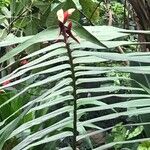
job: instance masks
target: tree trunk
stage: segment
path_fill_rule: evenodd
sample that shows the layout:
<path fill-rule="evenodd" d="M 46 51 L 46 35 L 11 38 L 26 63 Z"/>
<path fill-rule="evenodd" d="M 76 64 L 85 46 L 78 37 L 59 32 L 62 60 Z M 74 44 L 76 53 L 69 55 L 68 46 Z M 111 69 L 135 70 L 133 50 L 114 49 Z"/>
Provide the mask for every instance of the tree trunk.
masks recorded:
<path fill-rule="evenodd" d="M 135 18 L 138 30 L 150 30 L 150 0 L 128 0 L 128 1 L 132 6 L 133 9 L 135 13 Z M 132 78 L 140 83 L 150 89 L 150 75 L 146 74 L 131 74 L 131 78 Z M 140 34 L 138 38 L 140 39 L 137 39 L 141 42 L 150 42 L 150 36 L 148 35 L 144 35 Z M 139 115 L 141 122 L 149 122 L 150 120 L 150 114 Z M 144 125 L 144 127 L 145 133 L 147 137 L 150 137 L 150 125 Z M 148 45 L 141 45 L 140 47 L 140 51 L 150 51 L 150 45 L 146 44 Z M 149 66 L 150 64 L 148 63 L 143 63 L 131 62 L 130 65 L 137 66 Z"/>
<path fill-rule="evenodd" d="M 137 26 L 137 29 L 142 30 L 150 30 L 150 0 L 128 0 L 128 1 L 132 6 L 136 15 L 136 18 L 135 18 Z M 139 41 L 144 42 L 150 42 L 150 36 L 148 35 L 139 35 Z M 144 45 L 142 46 L 141 47 L 141 51 L 150 51 L 150 45 Z"/>

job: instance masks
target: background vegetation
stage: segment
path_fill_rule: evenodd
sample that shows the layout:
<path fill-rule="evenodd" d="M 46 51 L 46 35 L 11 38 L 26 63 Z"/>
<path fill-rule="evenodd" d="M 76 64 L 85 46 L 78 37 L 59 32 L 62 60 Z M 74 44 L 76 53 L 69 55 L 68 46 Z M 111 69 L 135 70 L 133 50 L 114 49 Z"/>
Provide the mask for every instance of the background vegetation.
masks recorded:
<path fill-rule="evenodd" d="M 5 150 L 25 150 L 29 149 L 34 150 L 52 150 L 63 149 L 61 150 L 77 149 L 84 150 L 123 149 L 142 150 L 150 148 L 150 119 L 149 115 L 150 111 L 150 67 L 149 36 L 150 18 L 149 14 L 150 4 L 148 0 L 70 0 L 0 0 L 0 77 L 0 149 Z M 61 9 L 66 10 L 72 8 L 76 8 L 75 12 L 69 17 L 73 25 L 71 31 L 73 35 L 78 39 L 80 44 L 70 37 L 65 43 L 64 39 L 64 35 L 59 35 L 60 28 L 57 16 L 57 11 Z"/>

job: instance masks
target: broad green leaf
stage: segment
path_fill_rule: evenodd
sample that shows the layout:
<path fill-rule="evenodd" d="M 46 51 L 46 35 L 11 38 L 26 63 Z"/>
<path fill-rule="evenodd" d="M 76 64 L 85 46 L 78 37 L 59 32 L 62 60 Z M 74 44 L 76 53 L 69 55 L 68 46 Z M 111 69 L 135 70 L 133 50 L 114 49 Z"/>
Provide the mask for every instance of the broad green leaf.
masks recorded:
<path fill-rule="evenodd" d="M 126 33 L 122 33 L 122 31 L 121 33 L 122 29 L 111 26 L 84 26 L 84 28 L 94 35 L 100 40 L 103 41 L 107 41 L 111 40 L 125 36 L 129 35 Z"/>
<path fill-rule="evenodd" d="M 34 36 L 17 37 L 11 34 L 9 35 L 4 39 L 2 39 L 4 40 L 0 42 L 0 47 L 11 46 L 9 45 L 18 44 L 24 42 L 29 39 L 33 37 Z"/>
<path fill-rule="evenodd" d="M 51 133 L 51 132 L 66 126 L 68 124 L 70 124 L 68 123 L 73 121 L 70 121 L 70 117 L 69 119 L 68 117 L 69 121 L 66 121 L 66 119 L 56 123 L 56 124 L 53 125 L 49 127 L 39 131 L 30 135 L 21 142 L 11 150 L 18 150 L 24 148 L 30 144 L 30 143 L 34 143 L 33 142 L 38 140 L 39 139 L 40 139 L 49 133 Z"/>
<path fill-rule="evenodd" d="M 23 51 L 30 46 L 36 43 L 40 42 L 55 40 L 57 38 L 58 34 L 59 34 L 57 29 L 51 28 L 52 29 L 48 29 L 41 32 L 29 39 L 22 44 L 18 45 L 18 46 L 7 53 L 7 54 L 0 58 L 0 63 L 1 63 L 9 59 Z"/>
<path fill-rule="evenodd" d="M 2 29 L 2 31 L 0 28 L 0 41 L 1 41 L 7 36 L 7 32 L 6 29 Z"/>
<path fill-rule="evenodd" d="M 85 125 L 91 123 L 97 122 L 100 121 L 109 120 L 117 118 L 121 116 L 124 116 L 137 115 L 150 113 L 150 110 L 149 109 L 150 107 L 145 107 L 146 108 L 141 108 L 134 110 L 126 111 L 124 112 L 114 113 L 107 115 L 106 115 L 99 117 L 87 120 L 82 122 L 81 125 Z"/>
<path fill-rule="evenodd" d="M 4 15 L 0 15 L 0 24 L 2 24 L 4 22 L 5 18 L 5 16 Z"/>
<path fill-rule="evenodd" d="M 72 0 L 72 1 L 75 5 L 78 10 L 81 10 L 82 9 L 82 5 L 81 7 L 79 0 Z"/>
<path fill-rule="evenodd" d="M 118 144 L 126 144 L 133 143 L 137 143 L 145 141 L 149 141 L 150 139 L 150 138 L 141 138 L 143 139 L 130 140 L 126 141 L 114 142 L 106 144 L 102 146 L 98 147 L 92 150 L 100 150 L 98 149 L 103 150 L 104 150 L 112 147 Z"/>
<path fill-rule="evenodd" d="M 2 83 L 8 80 L 11 80 L 17 78 L 15 77 L 19 77 L 24 74 L 35 69 L 48 66 L 53 64 L 62 62 L 63 61 L 67 61 L 68 59 L 68 57 L 64 57 L 66 56 L 58 58 L 57 58 L 53 60 L 44 62 L 39 64 L 28 67 L 23 69 L 24 70 L 19 70 L 19 68 L 13 72 L 9 75 L 5 76 L 4 78 L 0 79 L 0 83 Z M 29 79 L 29 78 L 33 78 L 35 76 L 44 74 L 51 73 L 55 71 L 60 71 L 58 70 L 62 68 L 63 69 L 61 70 L 66 69 L 71 67 L 67 64 L 63 64 L 65 65 L 60 66 L 57 68 L 58 67 L 53 67 L 48 69 L 44 69 L 36 73 L 34 73 L 24 78 L 22 78 L 16 82 L 17 84 L 25 81 Z M 8 85 L 6 86 L 8 87 L 16 84 L 13 83 L 15 82 L 11 83 Z"/>
<path fill-rule="evenodd" d="M 82 38 L 86 40 L 96 44 L 105 48 L 107 48 L 107 46 L 105 45 L 92 34 L 83 27 L 78 23 L 74 21 L 73 22 L 73 29 L 79 38 Z"/>
<path fill-rule="evenodd" d="M 71 106 L 68 106 L 58 109 L 57 110 L 42 116 L 38 118 L 36 118 L 26 123 L 25 123 L 12 132 L 12 134 L 8 137 L 11 138 L 25 130 L 31 127 L 39 124 L 44 122 L 45 121 L 46 121 L 61 114 L 65 114 L 63 113 L 68 112 L 72 110 L 72 107 Z"/>
<path fill-rule="evenodd" d="M 7 125 L 7 128 L 1 133 L 0 140 L 0 148 L 1 150 L 5 142 L 10 135 L 18 125 L 18 124 L 20 121 L 26 114 L 30 109 L 30 108 L 34 106 L 32 105 L 31 105 L 25 109 L 17 118 L 13 120 L 14 121 Z"/>
<path fill-rule="evenodd" d="M 74 150 L 70 147 L 67 147 L 59 149 L 60 150 Z"/>
<path fill-rule="evenodd" d="M 55 86 L 42 95 L 35 99 L 29 102 L 23 106 L 22 107 L 12 114 L 7 118 L 0 123 L 0 126 L 4 125 L 5 122 L 20 111 L 21 111 L 27 107 L 31 104 L 34 103 L 32 104 L 36 104 L 40 102 L 44 99 L 45 100 L 54 98 L 58 95 L 62 95 L 66 92 L 72 92 L 72 88 L 70 87 L 68 87 L 62 88 L 65 84 L 69 84 L 70 82 L 70 80 L 64 80 L 60 82 L 60 84 L 59 82 L 57 86 Z M 30 112 L 34 111 L 34 109 L 32 109 L 28 112 Z M 60 91 L 59 88 L 60 88 L 62 89 Z M 5 130 L 5 128 L 2 129 Z M 2 131 L 1 129 L 1 131 L 0 134 Z"/>
<path fill-rule="evenodd" d="M 102 103 L 102 102 L 100 103 L 100 102 L 98 103 L 98 102 L 96 103 L 95 104 L 100 105 L 101 106 L 93 107 L 93 108 L 89 108 L 88 110 L 85 110 L 85 109 L 82 110 L 81 108 L 78 112 L 80 113 L 80 112 L 82 113 L 82 112 L 92 112 L 92 111 L 107 110 L 107 109 L 112 109 L 112 108 L 134 108 L 134 107 L 137 107 L 138 108 L 138 107 L 144 107 L 145 106 L 146 107 L 150 106 L 149 98 L 146 99 L 142 99 L 142 98 L 141 99 L 134 99 L 130 101 L 127 101 L 127 102 L 114 103 L 114 104 L 110 104 L 108 105 L 108 104 Z M 82 101 L 84 103 L 84 101 L 86 101 L 86 99 L 84 99 L 82 100 L 82 99 L 80 99 L 82 105 Z M 91 100 L 92 101 L 92 99 L 93 99 L 93 101 L 95 101 L 94 98 L 89 98 L 88 101 Z M 79 104 L 80 104 L 80 101 Z M 86 104 L 86 102 L 85 103 Z M 88 104 L 88 102 L 87 103 Z M 93 103 L 94 104 L 94 103 Z"/>
<path fill-rule="evenodd" d="M 68 137 L 71 137 L 73 135 L 71 131 L 67 131 L 65 132 L 64 132 L 54 135 L 50 137 L 48 137 L 44 139 L 29 145 L 28 146 L 24 148 L 24 150 L 28 150 L 28 149 L 33 147 L 39 145 L 51 142 L 52 141 L 54 141 Z M 69 150 L 68 148 L 67 150 Z"/>
<path fill-rule="evenodd" d="M 144 128 L 143 126 L 138 126 L 140 127 L 135 128 L 133 132 L 132 130 L 131 134 L 130 132 L 127 138 L 128 139 L 130 139 L 137 136 L 137 135 L 141 134 Z"/>
<path fill-rule="evenodd" d="M 10 99 L 4 103 L 0 105 L 0 108 L 4 106 L 9 103 L 17 97 L 24 93 L 25 92 L 32 88 L 34 88 L 38 86 L 40 86 L 49 82 L 56 81 L 59 79 L 63 78 L 69 75 L 70 75 L 70 71 L 65 71 L 61 73 L 53 76 L 51 77 L 49 77 L 45 79 L 38 82 L 32 84 L 28 86 L 20 92 Z M 1 90 L 1 86 L 0 88 Z"/>
<path fill-rule="evenodd" d="M 68 137 L 71 137 L 73 135 L 71 131 L 65 131 L 67 132 L 63 132 L 52 136 L 39 141 L 29 145 L 30 146 L 25 147 L 24 150 L 27 150 L 32 147 L 42 144 L 48 143 L 52 141 L 54 141 Z"/>
<path fill-rule="evenodd" d="M 135 90 L 139 91 L 143 91 L 143 89 L 139 88 L 130 87 L 118 86 L 108 86 L 110 87 L 107 86 L 105 87 L 95 88 L 91 88 L 87 89 L 89 88 L 82 89 L 78 89 L 77 92 L 78 94 L 81 93 L 96 92 L 113 92 L 119 90 L 133 90 L 137 91 Z"/>

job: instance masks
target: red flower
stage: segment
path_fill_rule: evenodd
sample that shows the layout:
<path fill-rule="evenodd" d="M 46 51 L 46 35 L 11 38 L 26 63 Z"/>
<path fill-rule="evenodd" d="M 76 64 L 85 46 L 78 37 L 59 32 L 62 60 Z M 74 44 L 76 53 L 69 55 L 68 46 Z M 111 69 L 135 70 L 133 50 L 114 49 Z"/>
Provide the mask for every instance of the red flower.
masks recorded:
<path fill-rule="evenodd" d="M 68 24 L 68 26 L 65 25 L 65 24 L 68 20 L 69 16 L 76 10 L 72 8 L 70 9 L 69 9 L 66 11 L 65 12 L 61 9 L 58 11 L 57 12 L 58 22 L 59 20 L 60 34 L 58 35 L 63 35 L 64 39 L 65 44 L 66 43 L 69 37 L 73 38 L 75 41 L 79 43 L 79 42 L 73 35 L 71 31 L 72 27 L 72 23 L 71 20 Z"/>
<path fill-rule="evenodd" d="M 28 60 L 24 59 L 26 60 L 22 60 L 20 63 L 21 65 L 25 65 L 25 64 L 29 63 Z"/>
<path fill-rule="evenodd" d="M 12 81 L 9 80 L 7 80 L 1 84 L 4 86 L 10 83 Z"/>
<path fill-rule="evenodd" d="M 75 10 L 74 8 L 70 8 L 72 9 L 68 9 L 68 10 L 64 12 L 63 9 L 59 9 L 61 10 L 57 11 L 57 14 L 58 20 L 64 24 L 68 21 L 69 15 L 70 17 Z"/>

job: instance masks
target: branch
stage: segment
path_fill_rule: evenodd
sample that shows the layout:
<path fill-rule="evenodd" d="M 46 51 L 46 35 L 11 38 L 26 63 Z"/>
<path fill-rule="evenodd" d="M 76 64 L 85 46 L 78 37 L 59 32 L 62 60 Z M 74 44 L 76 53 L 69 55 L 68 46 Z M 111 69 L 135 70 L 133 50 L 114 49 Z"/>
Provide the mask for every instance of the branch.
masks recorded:
<path fill-rule="evenodd" d="M 108 18 L 109 16 L 108 21 L 108 26 L 112 26 L 113 20 L 112 10 L 110 8 L 109 4 L 109 0 L 105 0 L 106 6 L 108 13 Z"/>
<path fill-rule="evenodd" d="M 26 13 L 29 9 L 29 11 L 33 11 L 28 8 L 32 6 L 32 5 L 33 4 L 29 5 L 29 7 L 25 7 L 27 8 L 19 14 L 16 18 L 13 18 L 15 19 L 11 21 L 13 22 L 10 22 L 8 29 L 9 34 L 11 31 L 12 25 L 13 27 L 13 23 L 22 17 L 22 14 L 23 16 L 25 12 Z"/>
<path fill-rule="evenodd" d="M 125 0 L 124 3 L 124 25 L 123 27 L 125 30 L 126 26 L 126 12 L 127 4 L 127 0 Z"/>
<path fill-rule="evenodd" d="M 124 52 L 122 48 L 120 47 L 122 46 L 118 46 L 117 49 L 119 53 L 124 54 Z M 129 62 L 128 61 L 124 61 L 125 66 L 126 65 L 129 65 Z"/>

